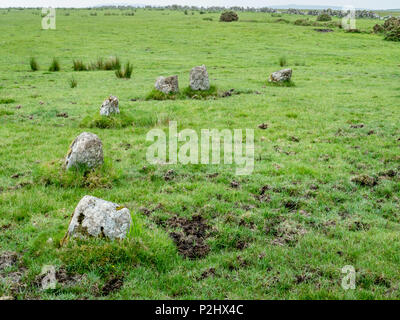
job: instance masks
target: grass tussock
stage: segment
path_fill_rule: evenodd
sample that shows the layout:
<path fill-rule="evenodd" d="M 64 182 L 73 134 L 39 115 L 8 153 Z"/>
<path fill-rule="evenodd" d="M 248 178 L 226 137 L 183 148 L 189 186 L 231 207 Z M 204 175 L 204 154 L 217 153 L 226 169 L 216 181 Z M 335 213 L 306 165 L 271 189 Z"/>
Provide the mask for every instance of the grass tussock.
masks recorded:
<path fill-rule="evenodd" d="M 52 62 L 49 68 L 49 71 L 52 72 L 57 72 L 61 70 L 60 64 L 57 58 L 53 58 Z"/>
<path fill-rule="evenodd" d="M 85 188 L 89 189 L 106 188 L 112 188 L 114 184 L 118 182 L 122 175 L 121 173 L 112 167 L 111 163 L 106 159 L 104 163 L 101 167 L 93 169 L 89 169 L 85 167 L 73 168 L 66 170 L 64 166 L 64 160 L 54 161 L 40 165 L 33 171 L 34 183 L 46 186 L 54 186 L 62 188 Z"/>
<path fill-rule="evenodd" d="M 187 87 L 184 89 L 182 91 L 183 96 L 192 99 L 206 99 L 219 96 L 218 95 L 218 92 L 217 87 L 212 85 L 213 86 L 210 86 L 209 90 L 202 91 L 198 90 L 193 90 L 189 87 Z"/>
<path fill-rule="evenodd" d="M 37 61 L 34 57 L 31 57 L 30 60 L 30 65 L 31 71 L 38 71 L 40 69 L 39 66 L 38 62 Z"/>
<path fill-rule="evenodd" d="M 11 98 L 2 98 L 4 99 L 0 99 L 0 104 L 10 104 L 15 102 L 15 100 Z"/>
<path fill-rule="evenodd" d="M 317 21 L 325 22 L 330 21 L 332 21 L 332 17 L 330 15 L 326 14 L 321 14 L 317 17 Z"/>
<path fill-rule="evenodd" d="M 76 79 L 75 78 L 71 78 L 69 81 L 69 84 L 71 88 L 76 88 L 78 83 Z"/>
<path fill-rule="evenodd" d="M 174 93 L 166 94 L 158 90 L 154 89 L 146 96 L 146 100 L 172 100 L 193 99 L 200 100 L 205 99 L 214 98 L 218 97 L 218 90 L 216 86 L 210 86 L 210 89 L 205 91 L 197 90 L 193 90 L 189 87 L 185 88 L 178 93 Z"/>
<path fill-rule="evenodd" d="M 85 128 L 115 129 L 122 128 L 132 126 L 134 122 L 134 117 L 127 113 L 121 111 L 121 113 L 108 116 L 101 116 L 97 111 L 95 115 L 89 115 L 84 118 L 83 119 L 80 124 L 80 127 Z"/>
<path fill-rule="evenodd" d="M 267 81 L 267 86 L 276 87 L 295 87 L 295 83 L 291 80 L 288 81 L 274 82 Z"/>
<path fill-rule="evenodd" d="M 283 57 L 280 57 L 279 61 L 279 65 L 282 67 L 284 67 L 288 65 L 288 62 L 286 57 L 285 56 L 281 56 Z"/>
<path fill-rule="evenodd" d="M 133 71 L 133 67 L 129 62 L 127 63 L 126 63 L 123 69 L 121 68 L 115 71 L 117 78 L 121 78 L 130 79 Z"/>
<path fill-rule="evenodd" d="M 84 64 L 82 60 L 74 60 L 73 63 L 73 67 L 74 71 L 88 71 L 88 66 Z"/>

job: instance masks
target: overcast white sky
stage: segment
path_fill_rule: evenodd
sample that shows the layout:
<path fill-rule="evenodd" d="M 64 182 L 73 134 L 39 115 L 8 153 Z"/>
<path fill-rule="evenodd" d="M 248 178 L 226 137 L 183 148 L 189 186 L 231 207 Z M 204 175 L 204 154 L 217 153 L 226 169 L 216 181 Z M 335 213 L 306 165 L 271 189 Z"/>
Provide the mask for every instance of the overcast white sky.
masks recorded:
<path fill-rule="evenodd" d="M 101 4 L 136 4 L 159 5 L 175 4 L 184 5 L 209 6 L 240 6 L 259 7 L 275 5 L 285 5 L 289 4 L 304 5 L 318 5 L 335 6 L 352 5 L 358 8 L 387 9 L 399 8 L 400 4 L 399 0 L 313 0 L 0 0 L 0 7 L 57 7 L 84 7 L 93 6 Z"/>

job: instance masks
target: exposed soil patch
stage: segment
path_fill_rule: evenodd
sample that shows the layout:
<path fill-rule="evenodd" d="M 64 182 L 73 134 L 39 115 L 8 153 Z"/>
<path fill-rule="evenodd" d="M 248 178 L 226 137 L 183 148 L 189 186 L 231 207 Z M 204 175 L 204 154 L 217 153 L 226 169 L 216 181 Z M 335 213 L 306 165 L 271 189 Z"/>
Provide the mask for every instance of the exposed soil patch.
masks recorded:
<path fill-rule="evenodd" d="M 307 230 L 305 229 L 299 224 L 293 221 L 285 220 L 279 223 L 276 222 L 280 220 L 278 218 L 268 225 L 266 229 L 266 233 L 275 236 L 271 243 L 274 245 L 278 245 L 282 246 L 288 244 L 286 245 L 292 246 L 296 244 L 301 237 L 307 233 Z"/>
<path fill-rule="evenodd" d="M 57 284 L 61 285 L 63 287 L 69 287 L 74 285 L 82 281 L 84 277 L 84 276 L 76 274 L 69 273 L 65 268 L 61 267 L 59 270 L 55 271 L 55 273 L 51 270 L 36 277 L 36 279 L 35 283 L 37 287 L 41 288 L 44 280 L 46 277 L 49 278 L 51 272 L 53 272 L 53 276 L 57 282 Z"/>
<path fill-rule="evenodd" d="M 173 179 L 176 175 L 175 171 L 172 169 L 169 170 L 165 173 L 164 178 L 165 181 L 169 181 Z"/>
<path fill-rule="evenodd" d="M 233 93 L 234 95 L 234 89 L 229 89 L 231 90 L 226 91 L 221 94 L 221 97 L 224 97 L 222 98 L 232 96 Z"/>
<path fill-rule="evenodd" d="M 361 186 L 373 187 L 377 185 L 379 181 L 378 178 L 366 175 L 367 174 L 361 174 L 363 175 L 359 175 L 352 178 L 351 181 Z"/>
<path fill-rule="evenodd" d="M 114 277 L 107 281 L 107 282 L 103 287 L 101 290 L 101 294 L 104 296 L 110 295 L 109 294 L 117 291 L 120 290 L 124 283 L 124 281 L 123 277 Z"/>
<path fill-rule="evenodd" d="M 334 30 L 332 29 L 323 29 L 315 28 L 317 29 L 313 29 L 317 32 L 325 33 L 334 32 Z"/>
<path fill-rule="evenodd" d="M 263 130 L 269 129 L 268 128 L 268 124 L 267 123 L 263 123 L 259 125 L 258 124 L 258 128 L 262 129 Z"/>
<path fill-rule="evenodd" d="M 65 112 L 61 112 L 63 113 L 58 113 L 57 112 L 56 117 L 68 118 L 69 117 L 67 113 Z"/>
<path fill-rule="evenodd" d="M 0 254 L 0 271 L 2 271 L 7 268 L 12 267 L 17 263 L 18 257 L 17 253 L 8 251 L 7 251 Z"/>
<path fill-rule="evenodd" d="M 348 227 L 349 231 L 367 231 L 371 228 L 370 224 L 362 222 L 363 221 L 356 220 L 358 221 L 354 221 L 350 223 L 349 223 Z"/>
<path fill-rule="evenodd" d="M 361 123 L 359 124 L 352 124 L 350 127 L 354 129 L 359 129 L 364 127 L 365 125 Z"/>
<path fill-rule="evenodd" d="M 200 278 L 198 278 L 198 282 L 200 280 L 203 280 L 209 277 L 211 277 L 215 276 L 216 272 L 215 268 L 210 268 L 208 269 L 201 274 Z"/>
<path fill-rule="evenodd" d="M 208 232 L 210 228 L 206 223 L 204 219 L 200 215 L 196 215 L 190 220 L 184 218 L 174 217 L 168 220 L 167 224 L 170 228 L 177 229 L 177 231 L 171 232 L 170 235 L 174 241 L 178 248 L 179 253 L 185 257 L 191 259 L 203 258 L 208 254 L 210 250 L 209 246 L 205 242 L 208 236 Z"/>
<path fill-rule="evenodd" d="M 240 183 L 236 181 L 232 181 L 231 183 L 231 187 L 235 189 L 239 188 L 240 187 Z"/>

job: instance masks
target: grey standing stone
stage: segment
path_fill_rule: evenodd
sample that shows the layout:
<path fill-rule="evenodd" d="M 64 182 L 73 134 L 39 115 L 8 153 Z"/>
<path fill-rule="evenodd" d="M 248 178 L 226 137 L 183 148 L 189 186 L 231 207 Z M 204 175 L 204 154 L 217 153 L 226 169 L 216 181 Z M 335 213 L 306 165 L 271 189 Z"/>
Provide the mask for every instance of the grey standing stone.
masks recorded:
<path fill-rule="evenodd" d="M 65 160 L 65 165 L 68 170 L 72 167 L 77 167 L 85 164 L 88 168 L 93 168 L 102 165 L 104 160 L 103 154 L 102 143 L 98 136 L 92 133 L 83 132 L 75 139 L 71 145 Z"/>
<path fill-rule="evenodd" d="M 73 238 L 76 237 L 82 238 L 90 236 L 95 237 L 104 237 L 112 240 L 117 239 L 124 239 L 127 235 L 130 229 L 132 222 L 130 211 L 126 208 L 111 202 L 91 196 L 86 195 L 79 202 L 75 210 L 68 229 L 68 235 Z"/>
<path fill-rule="evenodd" d="M 114 96 L 111 96 L 105 100 L 102 105 L 100 111 L 100 115 L 104 116 L 108 116 L 112 114 L 119 114 L 120 112 L 119 107 L 119 103 L 118 98 Z"/>
<path fill-rule="evenodd" d="M 290 81 L 292 76 L 292 69 L 282 69 L 284 70 L 277 71 L 271 74 L 269 78 L 269 82 L 279 82 Z"/>
<path fill-rule="evenodd" d="M 210 89 L 209 76 L 205 65 L 193 67 L 190 73 L 190 86 L 192 90 L 198 90 L 205 91 Z"/>
<path fill-rule="evenodd" d="M 161 76 L 156 80 L 155 85 L 156 90 L 160 91 L 166 94 L 179 92 L 179 89 L 178 76 L 176 75 L 174 76 L 165 77 Z"/>

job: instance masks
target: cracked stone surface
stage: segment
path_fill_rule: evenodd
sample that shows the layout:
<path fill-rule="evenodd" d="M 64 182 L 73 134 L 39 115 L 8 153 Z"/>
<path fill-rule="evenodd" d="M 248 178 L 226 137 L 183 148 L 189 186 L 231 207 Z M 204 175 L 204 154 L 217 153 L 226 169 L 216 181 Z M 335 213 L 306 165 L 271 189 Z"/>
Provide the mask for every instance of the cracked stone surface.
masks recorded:
<path fill-rule="evenodd" d="M 166 94 L 179 92 L 178 76 L 177 75 L 173 76 L 165 77 L 161 76 L 156 80 L 155 85 L 156 90 L 160 91 Z"/>
<path fill-rule="evenodd" d="M 112 240 L 115 239 L 125 239 L 132 223 L 132 218 L 128 209 L 115 203 L 111 202 L 91 196 L 85 195 L 78 204 L 75 210 L 68 229 L 68 233 L 70 237 L 85 237 L 89 236 L 98 237 L 104 237 Z"/>
<path fill-rule="evenodd" d="M 205 91 L 210 89 L 209 76 L 205 65 L 193 67 L 190 73 L 190 86 L 192 90 L 200 90 Z"/>
<path fill-rule="evenodd" d="M 292 76 L 292 69 L 282 69 L 284 70 L 277 71 L 271 74 L 269 78 L 269 82 L 279 82 L 290 81 Z"/>
<path fill-rule="evenodd" d="M 100 115 L 104 116 L 108 116 L 112 114 L 118 114 L 120 113 L 119 106 L 119 102 L 117 97 L 111 95 L 111 96 L 104 101 L 100 109 Z"/>
<path fill-rule="evenodd" d="M 69 169 L 72 167 L 78 167 L 84 165 L 89 168 L 93 168 L 102 165 L 104 161 L 102 143 L 99 137 L 93 133 L 83 132 L 75 139 L 71 145 L 66 158 L 65 161 L 66 168 Z"/>

